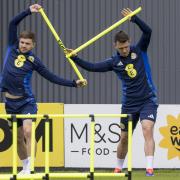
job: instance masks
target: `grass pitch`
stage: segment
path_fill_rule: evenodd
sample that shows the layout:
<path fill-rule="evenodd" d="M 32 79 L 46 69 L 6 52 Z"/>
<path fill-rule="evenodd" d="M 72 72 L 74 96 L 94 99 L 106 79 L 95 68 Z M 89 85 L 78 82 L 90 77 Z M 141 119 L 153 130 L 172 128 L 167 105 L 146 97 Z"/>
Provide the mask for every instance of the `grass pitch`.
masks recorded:
<path fill-rule="evenodd" d="M 132 180 L 180 180 L 180 170 L 155 170 L 154 172 L 155 176 L 151 177 L 146 177 L 145 174 L 145 170 L 133 170 L 132 173 Z M 96 180 L 126 180 L 129 178 L 125 177 L 113 177 L 109 178 L 107 177 L 103 177 L 99 178 L 97 177 L 93 179 Z M 59 180 L 77 180 L 77 178 L 49 178 L 52 180 L 58 179 Z M 108 170 L 101 171 L 103 170 L 99 171 L 98 170 L 95 172 L 103 172 L 107 173 L 108 172 L 113 172 Z M 78 180 L 88 180 L 90 179 L 84 178 L 78 178 Z M 68 173 L 72 173 L 76 171 L 68 171 Z M 5 173 L 0 172 L 1 175 Z M 8 174 L 7 172 L 4 174 Z M 3 179 L 2 180 L 6 180 L 7 179 Z M 67 173 L 67 171 L 64 172 Z M 63 173 L 62 170 L 61 172 Z M 82 173 L 84 173 L 83 171 Z M 9 180 L 8 178 L 7 180 Z"/>

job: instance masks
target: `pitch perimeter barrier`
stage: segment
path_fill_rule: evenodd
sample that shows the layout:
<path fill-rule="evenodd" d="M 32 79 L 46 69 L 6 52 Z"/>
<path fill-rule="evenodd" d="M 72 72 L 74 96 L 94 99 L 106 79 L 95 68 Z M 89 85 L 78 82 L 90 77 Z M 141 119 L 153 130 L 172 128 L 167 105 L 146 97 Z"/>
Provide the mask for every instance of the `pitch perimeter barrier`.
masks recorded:
<path fill-rule="evenodd" d="M 25 114 L 27 115 L 18 115 L 0 114 L 0 118 L 12 118 L 13 128 L 13 167 L 12 174 L 1 174 L 0 176 L 0 180 L 22 180 L 29 179 L 33 180 L 38 179 L 48 180 L 52 178 L 59 178 L 67 179 L 71 178 L 75 179 L 82 178 L 86 178 L 92 180 L 93 180 L 97 177 L 126 177 L 130 180 L 132 179 L 132 116 L 128 114 L 49 114 L 45 115 L 41 114 L 33 115 Z M 91 132 L 90 130 L 91 135 L 90 148 L 90 168 L 88 173 L 51 173 L 49 167 L 49 123 L 50 118 L 54 118 L 52 117 L 75 118 L 90 118 L 91 122 L 90 127 L 91 125 Z M 94 164 L 95 158 L 94 158 L 95 136 L 95 118 L 99 118 L 100 117 L 104 117 L 108 118 L 117 117 L 128 117 L 128 172 L 126 173 L 96 173 L 95 171 Z M 17 174 L 17 119 L 21 119 L 20 118 L 34 119 L 32 121 L 32 125 L 31 148 L 31 174 L 27 175 L 21 175 Z M 43 118 L 45 121 L 45 172 L 43 173 L 35 173 L 34 170 L 35 145 L 35 128 L 36 118 Z"/>

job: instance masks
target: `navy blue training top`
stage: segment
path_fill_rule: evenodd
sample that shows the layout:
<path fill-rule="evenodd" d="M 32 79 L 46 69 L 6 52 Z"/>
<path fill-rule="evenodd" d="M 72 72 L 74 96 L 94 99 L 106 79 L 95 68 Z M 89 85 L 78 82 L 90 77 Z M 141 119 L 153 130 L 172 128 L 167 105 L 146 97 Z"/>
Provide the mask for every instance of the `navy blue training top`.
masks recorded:
<path fill-rule="evenodd" d="M 148 61 L 147 50 L 150 41 L 151 35 L 151 30 L 141 19 L 134 15 L 131 20 L 131 21 L 137 24 L 143 33 L 137 45 L 130 47 L 130 52 L 128 57 L 122 57 L 118 52 L 110 58 L 100 62 L 96 63 L 92 63 L 85 61 L 81 59 L 77 56 L 72 58 L 76 64 L 89 71 L 95 72 L 99 72 L 114 71 L 122 83 L 122 93 L 123 91 L 122 104 L 124 109 L 130 109 L 130 112 L 138 106 L 142 105 L 146 100 L 151 99 L 156 105 L 157 103 L 156 90 L 152 80 L 150 66 Z"/>
<path fill-rule="evenodd" d="M 33 96 L 32 92 L 31 81 L 32 73 L 34 70 L 36 71 L 42 76 L 48 80 L 52 82 L 60 85 L 72 87 L 76 87 L 77 86 L 75 81 L 66 80 L 59 77 L 54 74 L 47 69 L 43 64 L 38 57 L 37 57 L 30 51 L 26 53 L 21 53 L 18 48 L 19 40 L 18 42 L 17 31 L 17 26 L 20 22 L 22 20 L 27 16 L 31 14 L 31 12 L 29 8 L 18 15 L 10 22 L 9 27 L 8 42 L 8 46 L 6 54 L 4 61 L 3 71 L 2 72 L 0 82 L 0 86 L 1 92 L 8 92 L 13 95 L 21 96 L 25 96 L 29 97 Z"/>

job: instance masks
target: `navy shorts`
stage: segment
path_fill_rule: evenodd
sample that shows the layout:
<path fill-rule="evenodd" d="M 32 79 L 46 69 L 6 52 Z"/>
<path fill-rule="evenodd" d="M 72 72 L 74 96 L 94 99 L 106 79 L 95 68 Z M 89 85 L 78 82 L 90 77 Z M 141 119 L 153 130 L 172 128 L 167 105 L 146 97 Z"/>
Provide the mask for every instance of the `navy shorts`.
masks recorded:
<path fill-rule="evenodd" d="M 158 105 L 154 102 L 151 100 L 149 100 L 145 102 L 140 106 L 138 106 L 136 111 L 135 112 L 131 112 L 130 108 L 129 110 L 127 109 L 123 109 L 123 106 L 122 109 L 121 113 L 124 114 L 132 114 L 133 130 L 135 129 L 137 124 L 140 118 L 140 121 L 145 120 L 145 119 L 148 120 L 155 122 L 156 122 L 157 112 Z M 128 131 L 128 118 L 121 118 L 121 121 L 120 126 L 122 131 Z"/>
<path fill-rule="evenodd" d="M 37 114 L 37 105 L 35 99 L 30 97 L 26 98 L 28 97 L 24 97 L 16 99 L 5 98 L 5 105 L 6 113 L 9 114 Z M 27 118 L 22 118 L 24 119 L 17 119 L 17 126 L 19 127 L 23 125 L 23 121 Z M 12 120 L 11 118 L 7 120 L 9 120 L 9 126 L 12 127 Z"/>

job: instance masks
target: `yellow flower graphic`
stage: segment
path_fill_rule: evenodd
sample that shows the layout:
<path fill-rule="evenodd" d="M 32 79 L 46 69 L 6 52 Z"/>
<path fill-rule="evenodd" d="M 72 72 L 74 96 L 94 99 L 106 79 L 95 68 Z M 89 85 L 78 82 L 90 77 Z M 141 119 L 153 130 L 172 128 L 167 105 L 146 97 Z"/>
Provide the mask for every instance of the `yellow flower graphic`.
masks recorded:
<path fill-rule="evenodd" d="M 168 125 L 164 127 L 159 128 L 160 133 L 163 135 L 164 139 L 162 140 L 161 141 L 159 145 L 163 148 L 167 148 L 168 150 L 168 160 L 172 159 L 176 157 L 179 157 L 180 160 L 180 115 L 178 115 L 177 119 L 172 115 L 168 115 L 167 118 L 167 123 Z"/>

